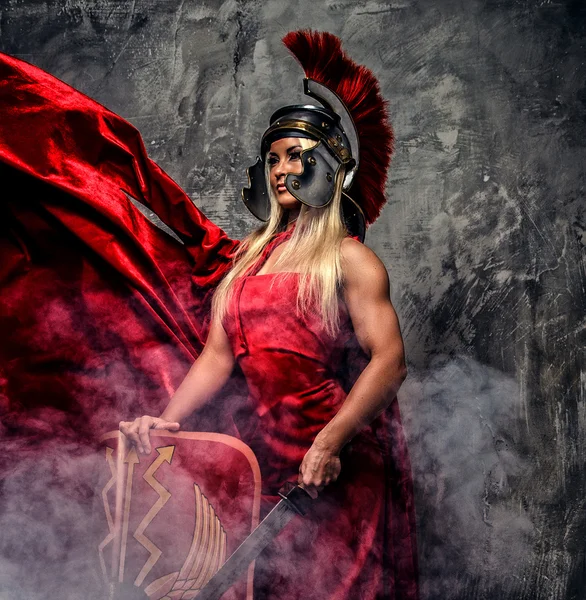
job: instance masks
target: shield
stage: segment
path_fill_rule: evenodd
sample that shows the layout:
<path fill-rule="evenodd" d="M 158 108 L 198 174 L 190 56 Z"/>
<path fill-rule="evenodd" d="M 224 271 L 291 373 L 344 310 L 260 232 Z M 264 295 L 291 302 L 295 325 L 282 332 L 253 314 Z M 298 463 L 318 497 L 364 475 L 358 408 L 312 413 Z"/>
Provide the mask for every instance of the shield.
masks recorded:
<path fill-rule="evenodd" d="M 188 600 L 196 597 L 199 591 L 259 522 L 261 480 L 259 467 L 253 451 L 238 438 L 216 433 L 151 431 L 152 453 L 140 456 L 121 434 L 115 430 L 101 437 L 100 452 L 103 457 L 103 468 L 98 481 L 96 514 L 99 565 L 111 600 L 124 600 L 132 598 L 148 598 L 152 600 Z M 253 564 L 246 575 L 223 596 L 224 600 L 252 600 Z"/>

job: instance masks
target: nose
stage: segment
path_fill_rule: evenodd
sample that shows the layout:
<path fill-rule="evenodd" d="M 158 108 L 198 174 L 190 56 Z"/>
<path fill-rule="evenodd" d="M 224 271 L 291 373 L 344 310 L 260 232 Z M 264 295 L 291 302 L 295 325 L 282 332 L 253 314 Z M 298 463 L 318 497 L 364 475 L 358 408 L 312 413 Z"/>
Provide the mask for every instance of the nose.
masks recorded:
<path fill-rule="evenodd" d="M 275 175 L 277 179 L 277 180 L 284 176 L 288 173 L 287 165 L 287 161 L 285 160 L 279 160 L 279 162 L 275 165 L 274 170 Z"/>
<path fill-rule="evenodd" d="M 273 166 L 273 173 L 277 181 L 284 179 L 287 174 L 292 173 L 300 173 L 299 165 L 297 165 L 291 161 L 286 159 L 283 159 Z"/>
<path fill-rule="evenodd" d="M 284 183 L 287 172 L 286 163 L 283 161 L 279 161 L 274 167 L 273 171 L 273 175 L 275 179 L 276 184 Z"/>

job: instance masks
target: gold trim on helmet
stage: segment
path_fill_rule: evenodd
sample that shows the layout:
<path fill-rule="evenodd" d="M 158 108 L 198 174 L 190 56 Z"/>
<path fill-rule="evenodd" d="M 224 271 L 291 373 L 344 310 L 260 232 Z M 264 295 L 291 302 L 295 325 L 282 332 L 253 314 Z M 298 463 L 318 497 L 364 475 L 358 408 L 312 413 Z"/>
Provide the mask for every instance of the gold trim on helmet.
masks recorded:
<path fill-rule="evenodd" d="M 354 161 L 349 149 L 342 145 L 340 141 L 334 137 L 329 136 L 318 128 L 304 121 L 298 120 L 278 120 L 268 128 L 263 136 L 263 141 L 273 133 L 283 129 L 294 129 L 309 134 L 308 137 L 313 137 L 323 142 L 342 164 L 345 165 Z"/>

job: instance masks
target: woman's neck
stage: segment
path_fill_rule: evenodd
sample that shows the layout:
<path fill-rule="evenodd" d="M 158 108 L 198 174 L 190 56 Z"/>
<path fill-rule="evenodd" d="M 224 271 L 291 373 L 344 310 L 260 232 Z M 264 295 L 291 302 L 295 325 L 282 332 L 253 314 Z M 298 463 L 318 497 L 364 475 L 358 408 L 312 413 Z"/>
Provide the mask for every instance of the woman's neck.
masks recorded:
<path fill-rule="evenodd" d="M 287 218 L 287 222 L 286 229 L 287 231 L 293 228 L 299 216 L 299 211 L 289 211 Z"/>

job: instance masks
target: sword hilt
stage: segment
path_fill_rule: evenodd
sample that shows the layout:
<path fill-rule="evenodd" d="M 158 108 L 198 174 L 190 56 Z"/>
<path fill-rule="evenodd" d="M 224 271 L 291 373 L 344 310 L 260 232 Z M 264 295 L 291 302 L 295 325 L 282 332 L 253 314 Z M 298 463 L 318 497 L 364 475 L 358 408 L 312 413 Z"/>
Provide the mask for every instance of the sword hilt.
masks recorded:
<path fill-rule="evenodd" d="M 287 483 L 279 490 L 278 494 L 292 509 L 300 515 L 304 516 L 312 503 L 313 499 L 306 490 L 297 485 L 291 483 Z"/>

